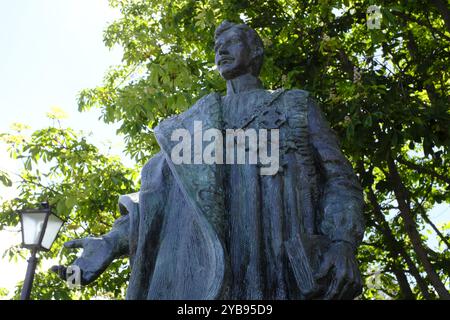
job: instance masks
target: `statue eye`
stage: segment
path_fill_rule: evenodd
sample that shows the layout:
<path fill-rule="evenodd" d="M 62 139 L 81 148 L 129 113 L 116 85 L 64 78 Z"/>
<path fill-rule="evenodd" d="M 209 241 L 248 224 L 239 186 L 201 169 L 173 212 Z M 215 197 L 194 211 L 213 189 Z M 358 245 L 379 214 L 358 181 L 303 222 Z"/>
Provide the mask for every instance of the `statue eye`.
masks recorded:
<path fill-rule="evenodd" d="M 222 44 L 223 43 L 217 43 L 214 47 L 214 51 L 217 52 L 220 47 Z"/>
<path fill-rule="evenodd" d="M 215 53 L 216 51 L 216 54 L 220 47 L 225 46 L 223 45 L 228 46 L 233 44 L 237 44 L 241 42 L 242 41 L 238 38 L 231 38 L 223 43 L 219 43 L 215 44 L 214 49 Z"/>

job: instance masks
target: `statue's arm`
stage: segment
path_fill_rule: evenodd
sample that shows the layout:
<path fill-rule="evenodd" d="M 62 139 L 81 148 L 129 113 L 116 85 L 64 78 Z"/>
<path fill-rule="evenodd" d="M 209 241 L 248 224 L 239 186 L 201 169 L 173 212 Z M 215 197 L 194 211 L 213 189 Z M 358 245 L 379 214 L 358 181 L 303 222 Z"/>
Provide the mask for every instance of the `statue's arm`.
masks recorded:
<path fill-rule="evenodd" d="M 362 282 L 356 259 L 356 249 L 362 239 L 364 230 L 363 211 L 363 193 L 357 178 L 349 162 L 342 153 L 336 136 L 329 126 L 319 107 L 313 100 L 309 98 L 308 105 L 308 120 L 310 135 L 310 141 L 314 150 L 321 176 L 324 180 L 321 201 L 322 218 L 320 222 L 320 231 L 329 237 L 332 242 L 329 248 L 322 258 L 320 266 L 315 275 L 316 280 L 324 285 L 322 299 L 352 299 L 362 291 Z"/>
<path fill-rule="evenodd" d="M 121 196 L 125 205 L 119 203 L 120 210 L 123 215 L 115 221 L 111 230 L 107 233 L 99 237 L 89 237 L 68 241 L 63 245 L 67 248 L 83 248 L 81 255 L 71 264 L 72 269 L 75 267 L 79 268 L 81 284 L 86 285 L 96 280 L 115 259 L 129 254 L 129 242 L 130 216 L 129 212 L 127 208 L 132 203 L 130 195 Z M 51 270 L 58 274 L 64 281 L 68 275 L 66 266 L 57 265 L 52 267 Z"/>
<path fill-rule="evenodd" d="M 119 218 L 115 221 L 111 231 L 103 236 L 103 240 L 110 244 L 111 252 L 113 259 L 129 255 L 129 225 L 130 215 L 124 215 Z"/>
<path fill-rule="evenodd" d="M 323 189 L 321 206 L 323 210 L 323 215 L 320 227 L 321 232 L 329 237 L 333 242 L 337 242 L 341 241 L 349 244 L 355 249 L 362 239 L 364 230 L 363 209 L 363 197 L 361 187 L 351 165 L 341 151 L 337 137 L 330 127 L 319 107 L 313 99 L 309 98 L 308 103 L 308 120 L 310 135 L 310 140 L 317 159 L 318 166 L 325 183 Z"/>
<path fill-rule="evenodd" d="M 139 207 L 139 192 L 131 194 L 119 196 L 119 206 L 122 216 L 116 220 L 110 232 L 99 237 L 90 237 L 72 240 L 65 243 L 65 247 L 70 248 L 83 248 L 82 255 L 71 264 L 80 268 L 81 274 L 81 280 L 82 284 L 87 284 L 93 281 L 100 276 L 103 271 L 117 258 L 124 256 L 128 256 L 132 257 L 136 249 L 138 235 Z M 153 183 L 157 183 L 163 178 L 162 171 L 165 162 L 162 153 L 158 153 L 143 167 L 141 178 L 141 192 L 151 192 Z M 52 271 L 58 273 L 61 278 L 66 279 L 66 266 L 53 266 Z"/>
<path fill-rule="evenodd" d="M 110 232 L 100 237 L 90 237 L 72 240 L 65 243 L 64 246 L 68 248 L 83 248 L 83 253 L 71 264 L 72 268 L 77 266 L 81 272 L 80 276 L 81 284 L 86 285 L 96 280 L 115 259 L 128 254 L 128 240 L 129 216 L 123 216 L 116 220 Z M 54 266 L 50 269 L 57 273 L 64 281 L 68 275 L 66 266 Z"/>

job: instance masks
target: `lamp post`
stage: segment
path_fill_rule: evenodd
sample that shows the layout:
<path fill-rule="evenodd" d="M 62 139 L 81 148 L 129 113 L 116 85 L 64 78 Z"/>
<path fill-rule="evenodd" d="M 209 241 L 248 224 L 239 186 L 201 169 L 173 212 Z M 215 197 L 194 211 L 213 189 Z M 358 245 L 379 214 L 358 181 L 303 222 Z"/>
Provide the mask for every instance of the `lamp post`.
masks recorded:
<path fill-rule="evenodd" d="M 64 221 L 52 212 L 48 202 L 43 203 L 41 203 L 41 207 L 37 209 L 23 210 L 19 212 L 21 224 L 22 238 L 22 247 L 30 249 L 31 255 L 28 261 L 28 265 L 25 279 L 21 294 L 21 300 L 29 300 L 33 282 L 37 260 L 37 251 L 49 251 L 56 238 L 59 231 L 64 222 Z"/>

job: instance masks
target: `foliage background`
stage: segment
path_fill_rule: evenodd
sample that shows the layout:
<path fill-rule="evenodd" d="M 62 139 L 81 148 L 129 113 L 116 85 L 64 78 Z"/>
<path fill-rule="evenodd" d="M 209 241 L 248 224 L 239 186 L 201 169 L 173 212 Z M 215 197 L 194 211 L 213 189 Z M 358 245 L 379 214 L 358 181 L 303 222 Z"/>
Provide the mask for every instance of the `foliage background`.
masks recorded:
<path fill-rule="evenodd" d="M 449 102 L 450 4 L 444 0 L 390 1 L 342 1 L 324 0 L 306 1 L 210 0 L 192 1 L 110 0 L 110 5 L 121 11 L 121 17 L 106 28 L 103 41 L 109 48 L 118 45 L 124 48 L 122 64 L 107 71 L 103 84 L 81 91 L 78 98 L 79 111 L 101 108 L 103 122 L 120 124 L 119 132 L 125 139 L 127 152 L 141 167 L 158 149 L 152 130 L 161 119 L 185 110 L 200 97 L 212 91 L 224 92 L 225 84 L 214 70 L 213 35 L 215 27 L 224 19 L 245 22 L 258 31 L 265 44 L 266 56 L 261 78 L 267 88 L 301 88 L 312 92 L 323 108 L 330 123 L 341 139 L 343 150 L 352 162 L 365 190 L 366 237 L 357 254 L 366 284 L 361 299 L 450 299 L 450 222 L 437 227 L 429 217 L 429 209 L 440 203 L 450 203 L 449 171 L 450 121 Z M 58 257 L 60 263 L 67 264 L 75 258 L 73 251 L 61 250 L 64 240 L 91 235 L 100 235 L 108 231 L 118 214 L 117 195 L 139 190 L 139 170 L 124 167 L 118 159 L 103 155 L 80 134 L 62 125 L 56 112 L 48 116 L 54 120 L 54 126 L 30 133 L 19 123 L 10 131 L 1 136 L 9 144 L 12 157 L 24 161 L 19 198 L 1 204 L 0 228 L 18 225 L 17 210 L 49 198 L 58 214 L 68 219 L 56 244 L 43 258 Z M 128 274 L 127 260 L 117 260 L 97 282 L 80 290 L 70 290 L 52 274 L 43 271 L 36 276 L 33 297 L 41 299 L 87 299 L 95 297 L 123 298 Z M 380 28 L 367 28 L 367 9 L 372 5 L 380 6 L 382 16 Z M 439 241 L 439 248 L 434 250 L 427 246 L 427 227 L 432 228 Z M 26 252 L 13 246 L 7 253 L 12 259 Z M 11 177 L 0 171 L 0 181 L 8 186 Z"/>

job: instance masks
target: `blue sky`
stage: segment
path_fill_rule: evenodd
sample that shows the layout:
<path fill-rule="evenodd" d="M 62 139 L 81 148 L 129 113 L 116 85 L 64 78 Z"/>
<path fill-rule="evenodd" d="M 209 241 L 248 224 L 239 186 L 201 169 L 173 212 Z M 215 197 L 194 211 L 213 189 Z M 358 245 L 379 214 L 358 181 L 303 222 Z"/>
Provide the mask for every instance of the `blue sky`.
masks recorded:
<path fill-rule="evenodd" d="M 77 112 L 76 95 L 80 90 L 101 84 L 104 75 L 109 66 L 120 63 L 122 53 L 119 47 L 111 51 L 103 45 L 103 29 L 118 16 L 118 12 L 108 6 L 108 0 L 0 0 L 0 132 L 8 131 L 10 124 L 14 122 L 25 123 L 36 129 L 52 124 L 45 116 L 52 106 L 60 106 L 70 117 L 62 121 L 64 125 L 93 134 L 95 144 L 112 143 L 114 153 L 120 154 L 123 146 L 122 139 L 115 134 L 116 126 L 106 125 L 99 119 L 100 112 L 96 110 L 82 113 Z M 12 289 L 14 284 L 25 276 L 26 261 L 20 261 L 16 264 L 11 263 L 6 259 L 1 259 L 1 255 L 5 249 L 11 245 L 20 243 L 20 236 L 16 232 L 2 231 L 0 235 L 0 288 Z M 8 159 L 4 145 L 0 145 L 0 168 L 15 172 L 19 171 L 20 165 L 16 162 Z M 14 196 L 15 192 L 13 188 L 7 189 L 0 187 L 0 200 Z"/>
<path fill-rule="evenodd" d="M 106 0 L 23 0 L 14 1 L 0 0 L 0 76 L 0 132 L 7 131 L 13 122 L 20 122 L 30 125 L 33 130 L 52 124 L 46 115 L 53 105 L 65 110 L 70 117 L 63 121 L 64 125 L 80 130 L 93 133 L 93 139 L 98 145 L 111 140 L 116 154 L 121 152 L 123 146 L 122 139 L 115 134 L 116 126 L 104 124 L 99 118 L 101 111 L 95 110 L 81 113 L 77 111 L 76 96 L 80 90 L 101 84 L 105 71 L 112 65 L 121 63 L 121 48 L 107 49 L 103 44 L 103 31 L 109 23 L 119 16 L 117 10 L 110 8 Z M 5 158 L 5 146 L 0 144 L 0 167 L 17 172 L 18 166 Z"/>
<path fill-rule="evenodd" d="M 0 118 L 0 129 L 5 131 L 12 122 L 25 122 L 35 128 L 49 124 L 45 115 L 52 105 L 61 106 L 69 115 L 68 125 L 87 130 L 98 125 L 109 133 L 112 129 L 108 126 L 104 126 L 98 120 L 99 113 L 77 113 L 75 95 L 82 89 L 100 84 L 106 69 L 113 64 L 120 63 L 121 55 L 120 48 L 110 51 L 103 45 L 102 34 L 108 22 L 117 17 L 117 11 L 108 7 L 107 0 L 22 0 L 14 1 L 0 0 L 0 42 L 2 50 L 0 50 L 0 103 L 2 114 Z M 103 129 L 98 134 L 103 135 Z"/>

